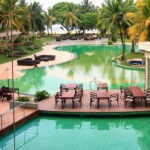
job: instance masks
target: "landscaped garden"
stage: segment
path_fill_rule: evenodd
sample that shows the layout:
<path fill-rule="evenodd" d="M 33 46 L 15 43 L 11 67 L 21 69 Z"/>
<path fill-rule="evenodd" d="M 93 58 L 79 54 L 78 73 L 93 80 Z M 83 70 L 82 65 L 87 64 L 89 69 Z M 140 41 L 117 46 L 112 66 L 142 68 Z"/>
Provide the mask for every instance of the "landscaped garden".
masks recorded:
<path fill-rule="evenodd" d="M 37 2 L 26 3 L 26 1 L 16 1 L 12 0 L 13 8 L 12 6 L 13 16 L 12 21 L 11 19 L 11 4 L 6 0 L 1 0 L 0 25 L 0 32 L 6 32 L 6 37 L 1 39 L 1 52 L 5 55 L 0 55 L 0 63 L 6 62 L 12 59 L 6 56 L 13 56 L 18 57 L 19 53 L 26 55 L 31 55 L 29 54 L 35 53 L 41 49 L 41 39 L 34 38 L 36 37 L 40 38 L 45 30 L 48 35 L 53 32 L 52 29 L 52 24 L 59 23 L 63 24 L 68 31 L 69 35 L 73 29 L 77 28 L 76 35 L 73 39 L 80 37 L 84 37 L 82 35 L 86 34 L 86 30 L 93 29 L 97 28 L 100 32 L 99 38 L 107 38 L 109 39 L 108 43 L 111 44 L 115 42 L 120 41 L 122 48 L 122 55 L 121 60 L 125 60 L 126 51 L 125 46 L 126 39 L 132 43 L 131 53 L 134 53 L 134 45 L 139 41 L 144 41 L 149 40 L 149 27 L 148 29 L 149 23 L 148 19 L 149 17 L 149 1 L 146 0 L 133 2 L 129 0 L 121 1 L 108 0 L 103 3 L 101 7 L 95 7 L 91 1 L 85 0 L 79 5 L 73 3 L 63 2 L 55 4 L 53 7 L 49 7 L 48 10 L 43 11 L 41 5 Z M 15 43 L 20 41 L 24 41 L 24 43 L 34 40 L 35 43 L 31 45 L 28 43 L 25 47 L 19 46 L 16 49 L 14 43 L 14 49 L 18 52 L 10 52 L 11 42 Z M 18 38 L 11 41 L 10 36 L 10 29 L 15 30 L 20 30 L 22 34 L 26 34 L 28 36 L 22 35 Z M 11 22 L 11 29 L 10 25 L 6 22 Z M 143 13 L 147 11 L 147 14 Z M 20 16 L 16 15 L 20 13 Z M 61 38 L 64 39 L 64 36 Z M 134 57 L 134 54 L 131 56 Z M 34 36 L 38 34 L 38 36 Z M 143 16 L 140 18 L 138 17 Z"/>
<path fill-rule="evenodd" d="M 3 97 L 7 100 L 13 99 L 10 103 L 13 110 L 0 115 L 0 134 L 3 129 L 13 129 L 14 132 L 0 137 L 0 149 L 63 149 L 67 150 L 94 149 L 110 150 L 115 149 L 135 149 L 137 150 L 148 149 L 150 142 L 148 132 L 150 130 L 149 125 L 150 120 L 149 116 L 145 117 L 129 117 L 119 118 L 120 116 L 129 115 L 144 115 L 149 114 L 149 106 L 150 92 L 147 88 L 144 94 L 145 84 L 145 74 L 144 69 L 145 61 L 143 51 L 138 51 L 138 42 L 150 41 L 150 0 L 105 0 L 100 7 L 95 6 L 90 0 L 84 0 L 79 4 L 75 4 L 71 2 L 61 2 L 54 5 L 46 10 L 44 10 L 39 2 L 33 1 L 27 4 L 27 0 L 0 0 L 0 66 L 5 65 L 4 63 L 34 54 L 42 50 L 42 46 L 49 45 L 50 50 L 54 49 L 53 41 L 56 39 L 56 46 L 54 51 L 60 54 L 62 50 L 65 53 L 58 59 L 64 58 L 68 54 L 71 56 L 79 56 L 73 61 L 57 65 L 51 63 L 48 67 L 39 67 L 36 65 L 29 69 L 23 70 L 24 76 L 11 80 L 12 82 L 1 81 L 1 75 L 0 80 L 2 103 L 4 107 Z M 62 24 L 66 29 L 68 33 L 64 35 L 58 34 L 56 35 L 51 26 L 55 24 Z M 56 117 L 57 114 L 61 115 L 66 113 L 68 115 L 78 115 L 81 117 Z M 96 115 L 115 115 L 115 117 L 109 118 L 97 118 Z M 27 114 L 25 107 L 35 108 L 34 112 Z M 64 40 L 70 41 L 75 40 L 74 45 L 64 44 Z M 36 118 L 23 125 L 23 123 L 30 119 L 32 115 Z M 65 107 L 60 108 L 61 104 L 56 107 L 56 102 L 61 102 Z M 14 93 L 17 88 L 18 97 L 14 99 Z M 80 108 L 73 104 L 80 101 Z M 23 115 L 23 119 L 19 122 L 17 118 Z M 102 86 L 104 84 L 109 86 L 103 90 Z M 13 31 L 19 31 L 17 35 L 12 34 Z M 26 96 L 19 96 L 19 92 L 23 93 Z M 115 100 L 119 105 L 111 104 Z M 132 107 L 126 107 L 129 101 Z M 19 103 L 24 103 L 19 107 L 15 108 Z M 22 127 L 16 128 L 22 121 Z M 100 104 L 100 99 L 107 100 Z M 44 116 L 50 112 L 52 116 Z M 39 110 L 42 115 L 37 117 Z M 4 87 L 8 85 L 16 88 Z M 89 115 L 86 118 L 81 116 Z M 117 93 L 117 97 L 112 96 Z M 96 32 L 89 33 L 91 30 Z M 80 40 L 84 41 L 85 43 L 80 42 Z M 43 63 L 47 64 L 47 60 Z M 13 71 L 13 66 L 11 65 Z"/>

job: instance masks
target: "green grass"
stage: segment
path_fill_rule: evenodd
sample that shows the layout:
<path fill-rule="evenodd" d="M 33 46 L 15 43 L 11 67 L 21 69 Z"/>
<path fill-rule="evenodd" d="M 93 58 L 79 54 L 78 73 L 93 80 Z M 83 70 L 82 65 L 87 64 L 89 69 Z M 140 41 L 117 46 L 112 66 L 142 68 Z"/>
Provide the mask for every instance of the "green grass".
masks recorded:
<path fill-rule="evenodd" d="M 122 61 L 120 56 L 118 59 L 121 63 L 121 65 L 131 66 L 132 65 L 128 64 L 127 60 L 130 59 L 142 59 L 144 61 L 145 60 L 144 53 L 139 52 L 136 52 L 132 53 L 126 53 L 125 55 L 125 59 L 126 60 Z M 137 67 L 138 67 L 138 66 L 137 65 Z"/>
<path fill-rule="evenodd" d="M 131 41 L 130 40 L 126 38 L 125 41 L 127 43 L 131 43 Z M 121 43 L 121 39 L 119 38 L 117 38 L 117 42 L 120 43 Z"/>
<path fill-rule="evenodd" d="M 51 43 L 50 42 L 54 39 L 50 36 L 48 37 L 43 37 L 39 39 L 40 38 L 35 38 L 35 39 L 31 45 L 30 44 L 28 45 L 29 44 L 25 45 L 20 45 L 16 47 L 20 49 L 18 50 L 13 50 L 13 53 L 19 52 L 20 51 L 24 51 L 28 53 L 26 55 L 22 55 L 21 57 L 14 58 L 16 57 L 13 58 L 14 60 L 17 59 L 27 56 L 31 55 L 38 52 L 42 50 L 42 46 L 45 44 Z M 12 58 L 7 56 L 6 54 L 0 54 L 0 64 L 8 62 L 12 60 Z M 35 48 L 32 47 L 36 47 L 38 48 L 33 49 Z M 30 48 L 34 48 L 32 49 Z"/>

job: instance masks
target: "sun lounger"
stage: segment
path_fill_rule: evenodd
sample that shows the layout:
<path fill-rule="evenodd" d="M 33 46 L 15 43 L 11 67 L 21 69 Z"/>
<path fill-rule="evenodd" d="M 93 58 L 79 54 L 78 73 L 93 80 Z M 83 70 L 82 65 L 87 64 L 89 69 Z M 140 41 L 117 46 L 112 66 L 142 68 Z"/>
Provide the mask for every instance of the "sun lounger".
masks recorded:
<path fill-rule="evenodd" d="M 34 55 L 35 60 L 44 61 L 55 60 L 55 55 L 40 55 L 38 56 Z"/>
<path fill-rule="evenodd" d="M 17 60 L 17 64 L 19 65 L 26 66 L 35 66 L 41 62 L 38 60 L 34 60 L 31 58 L 27 58 L 23 59 Z"/>

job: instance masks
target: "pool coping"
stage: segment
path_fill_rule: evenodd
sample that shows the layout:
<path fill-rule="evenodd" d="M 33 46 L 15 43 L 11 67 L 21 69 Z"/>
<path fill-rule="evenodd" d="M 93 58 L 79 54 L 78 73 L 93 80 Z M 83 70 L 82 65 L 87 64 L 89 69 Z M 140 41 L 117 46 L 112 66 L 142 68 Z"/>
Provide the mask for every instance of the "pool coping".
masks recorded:
<path fill-rule="evenodd" d="M 46 111 L 40 110 L 40 112 L 39 110 L 40 114 L 45 115 L 53 115 L 64 116 L 68 115 L 66 116 L 77 116 L 82 117 L 80 116 L 84 117 L 89 116 L 101 117 L 105 116 L 108 117 L 112 117 L 116 116 L 120 117 L 129 116 L 146 116 L 150 115 L 150 111 L 142 111 L 126 112 L 69 112 L 65 111 L 67 112 L 50 111 Z"/>

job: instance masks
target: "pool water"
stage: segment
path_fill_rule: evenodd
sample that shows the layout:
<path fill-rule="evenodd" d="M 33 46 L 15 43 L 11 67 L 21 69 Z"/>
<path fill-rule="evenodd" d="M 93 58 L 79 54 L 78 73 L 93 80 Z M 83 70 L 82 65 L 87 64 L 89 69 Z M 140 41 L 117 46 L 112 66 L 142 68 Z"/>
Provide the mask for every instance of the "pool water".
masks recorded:
<path fill-rule="evenodd" d="M 59 51 L 63 50 L 71 52 L 70 55 L 74 53 L 78 55 L 78 58 L 71 62 L 66 63 L 49 67 L 41 68 L 36 68 L 29 70 L 24 71 L 25 75 L 20 78 L 15 79 L 15 87 L 18 87 L 22 93 L 33 94 L 37 91 L 42 90 L 48 90 L 51 94 L 55 94 L 59 89 L 59 85 L 62 83 L 83 83 L 83 87 L 86 91 L 86 89 L 96 89 L 95 83 L 99 81 L 108 83 L 109 89 L 119 89 L 121 85 L 128 86 L 137 85 L 143 88 L 145 87 L 145 75 L 144 71 L 138 70 L 134 70 L 124 69 L 116 66 L 114 62 L 112 62 L 112 58 L 118 56 L 122 54 L 122 49 L 121 45 L 110 46 L 104 45 L 75 45 L 71 46 L 67 46 L 57 47 L 55 48 Z M 0 85 L 4 85 L 7 84 L 7 81 L 0 81 Z M 125 50 L 129 51 L 131 46 L 127 45 Z"/>
<path fill-rule="evenodd" d="M 82 150 L 149 150 L 150 144 L 150 130 L 149 126 L 150 122 L 150 117 L 144 117 L 132 118 L 134 117 L 126 118 L 98 118 L 90 117 L 86 118 L 64 117 L 41 116 L 31 121 L 16 129 L 16 149 L 23 150 Z M 13 136 L 12 132 L 0 138 L 0 150 L 12 150 L 13 144 Z"/>

